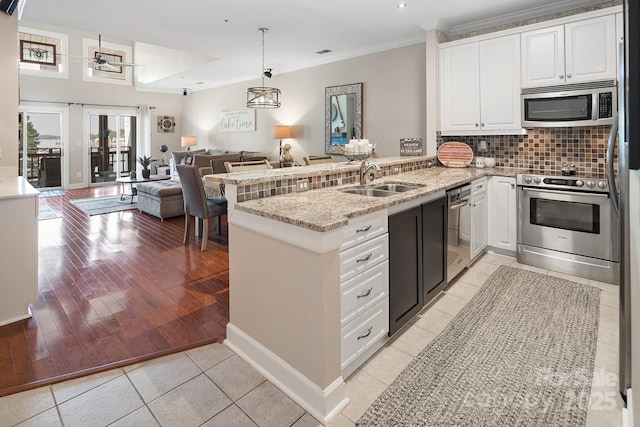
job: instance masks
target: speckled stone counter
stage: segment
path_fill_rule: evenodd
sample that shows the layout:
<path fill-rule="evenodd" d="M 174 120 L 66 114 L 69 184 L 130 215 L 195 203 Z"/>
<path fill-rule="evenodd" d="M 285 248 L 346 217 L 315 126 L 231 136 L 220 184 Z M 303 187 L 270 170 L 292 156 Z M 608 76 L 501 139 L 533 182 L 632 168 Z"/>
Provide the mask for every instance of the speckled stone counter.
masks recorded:
<path fill-rule="evenodd" d="M 524 171 L 508 168 L 486 168 L 482 169 L 468 168 L 457 169 L 440 167 L 432 167 L 396 174 L 392 174 L 376 179 L 375 183 L 396 182 L 422 185 L 418 189 L 396 194 L 386 197 L 374 197 L 345 193 L 340 190 L 356 184 L 355 180 L 348 184 L 306 191 L 289 193 L 239 202 L 235 204 L 235 209 L 318 232 L 327 232 L 341 227 L 347 224 L 350 218 L 362 215 L 458 186 L 483 176 L 497 175 L 502 176 L 513 176 Z M 360 164 L 341 164 L 319 165 L 306 168 L 294 168 L 290 170 L 279 170 L 251 172 L 239 174 L 210 175 L 205 178 L 209 182 L 223 182 L 241 186 L 258 185 L 265 180 L 271 181 L 275 177 L 294 180 L 307 177 L 310 172 L 322 171 L 328 173 L 337 170 L 352 170 L 358 177 Z M 378 159 L 374 162 L 392 171 L 394 166 L 406 162 L 406 158 Z"/>

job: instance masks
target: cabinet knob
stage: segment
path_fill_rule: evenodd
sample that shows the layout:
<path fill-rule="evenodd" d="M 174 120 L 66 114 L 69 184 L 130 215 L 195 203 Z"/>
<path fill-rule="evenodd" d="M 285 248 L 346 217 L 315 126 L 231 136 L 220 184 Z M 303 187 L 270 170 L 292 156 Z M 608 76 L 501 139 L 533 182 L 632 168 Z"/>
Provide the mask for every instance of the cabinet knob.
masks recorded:
<path fill-rule="evenodd" d="M 567 78 L 572 78 L 572 74 L 567 74 Z"/>
<path fill-rule="evenodd" d="M 481 127 L 484 127 L 486 125 L 483 123 L 481 123 Z"/>
<path fill-rule="evenodd" d="M 480 125 L 477 123 L 475 123 L 475 127 L 478 127 Z"/>
<path fill-rule="evenodd" d="M 560 75 L 559 78 L 559 79 L 563 80 L 564 79 L 564 75 Z"/>
<path fill-rule="evenodd" d="M 515 184 L 511 183 L 510 186 L 511 184 L 511 188 L 515 188 Z"/>

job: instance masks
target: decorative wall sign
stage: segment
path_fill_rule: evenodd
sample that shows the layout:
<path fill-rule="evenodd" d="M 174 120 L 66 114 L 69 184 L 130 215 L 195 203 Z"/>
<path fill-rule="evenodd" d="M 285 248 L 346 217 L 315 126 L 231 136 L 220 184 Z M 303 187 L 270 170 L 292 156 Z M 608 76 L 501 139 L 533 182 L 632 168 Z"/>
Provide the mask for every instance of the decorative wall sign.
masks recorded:
<path fill-rule="evenodd" d="M 255 110 L 251 109 L 244 110 L 230 111 L 220 113 L 220 132 L 227 132 L 255 131 Z"/>
<path fill-rule="evenodd" d="M 167 133 L 173 133 L 175 128 L 175 117 L 173 116 L 158 116 L 158 132 Z"/>
<path fill-rule="evenodd" d="M 400 156 L 419 156 L 423 155 L 423 142 L 421 138 L 401 138 L 400 141 Z"/>

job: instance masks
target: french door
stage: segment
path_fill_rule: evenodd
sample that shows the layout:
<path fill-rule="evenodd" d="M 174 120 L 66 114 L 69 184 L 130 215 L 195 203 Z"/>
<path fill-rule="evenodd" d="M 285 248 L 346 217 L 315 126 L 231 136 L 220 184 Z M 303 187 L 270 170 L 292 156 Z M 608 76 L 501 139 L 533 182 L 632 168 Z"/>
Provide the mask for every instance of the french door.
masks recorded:
<path fill-rule="evenodd" d="M 18 152 L 18 159 L 19 175 L 25 177 L 35 188 L 46 189 L 62 188 L 69 184 L 67 174 L 68 164 L 65 160 L 64 154 L 68 146 L 68 108 L 64 107 L 38 106 L 20 105 L 18 115 L 19 143 Z"/>
<path fill-rule="evenodd" d="M 138 111 L 134 109 L 95 109 L 85 108 L 85 138 L 87 150 L 87 158 L 89 185 L 92 186 L 113 183 L 117 178 L 129 176 L 131 172 L 136 170 L 136 155 L 138 148 Z"/>

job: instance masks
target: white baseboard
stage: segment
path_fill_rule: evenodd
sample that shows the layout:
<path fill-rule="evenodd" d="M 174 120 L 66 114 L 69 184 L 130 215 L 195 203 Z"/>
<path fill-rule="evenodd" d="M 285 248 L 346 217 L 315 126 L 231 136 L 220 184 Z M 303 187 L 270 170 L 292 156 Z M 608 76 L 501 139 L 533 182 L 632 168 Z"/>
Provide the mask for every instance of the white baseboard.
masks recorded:
<path fill-rule="evenodd" d="M 88 188 L 86 187 L 88 186 L 83 183 L 76 183 L 74 184 L 69 184 L 67 187 L 67 189 L 71 190 L 72 189 L 79 189 Z"/>
<path fill-rule="evenodd" d="M 634 427 L 633 408 L 632 404 L 633 406 L 632 390 L 630 387 L 627 391 L 627 407 L 622 409 L 622 427 Z"/>
<path fill-rule="evenodd" d="M 0 326 L 4 326 L 12 323 L 31 318 L 33 316 L 32 315 L 29 309 L 29 313 L 24 315 L 18 316 L 10 319 L 6 319 L 6 320 L 0 322 Z"/>
<path fill-rule="evenodd" d="M 278 356 L 244 332 L 228 322 L 225 344 L 314 417 L 324 424 L 328 423 L 340 413 L 350 401 L 346 396 L 346 385 L 342 376 L 337 377 L 334 382 L 324 389 L 317 385 Z"/>

